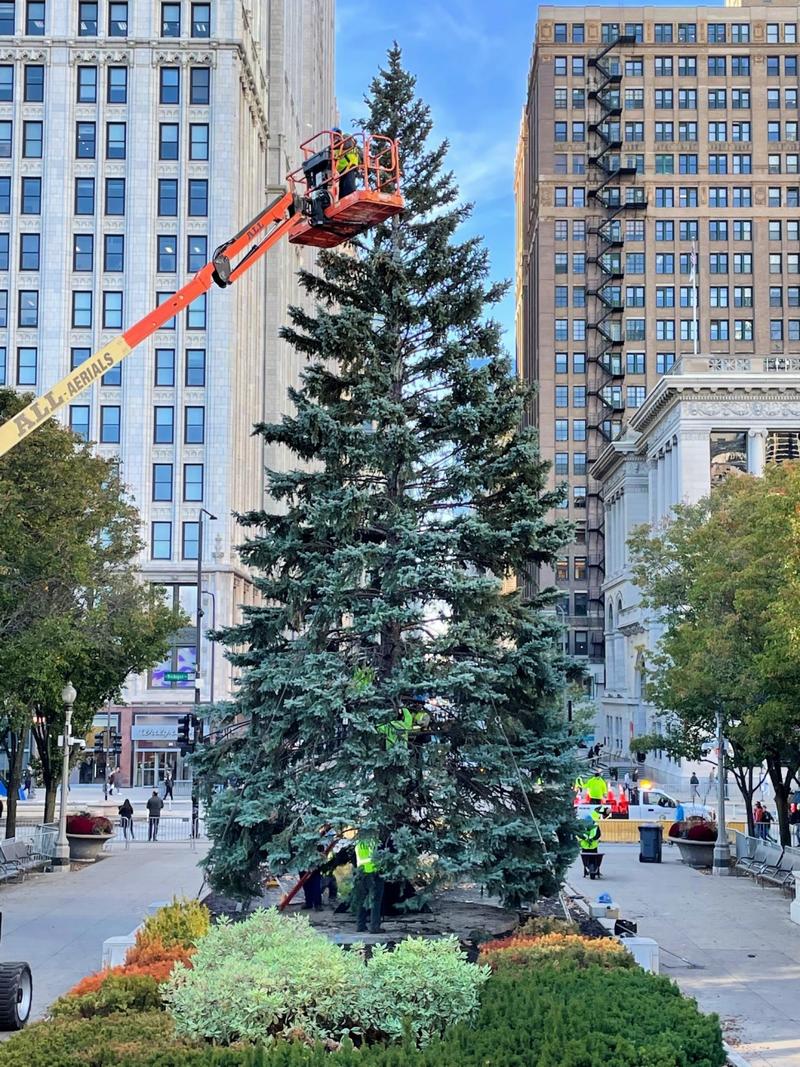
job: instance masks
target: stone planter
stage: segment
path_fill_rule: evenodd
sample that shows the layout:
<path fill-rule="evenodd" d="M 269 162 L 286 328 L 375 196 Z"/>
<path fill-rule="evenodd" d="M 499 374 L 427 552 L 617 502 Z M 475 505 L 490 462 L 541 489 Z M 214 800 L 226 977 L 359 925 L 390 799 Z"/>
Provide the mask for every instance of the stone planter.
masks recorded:
<path fill-rule="evenodd" d="M 679 847 L 682 862 L 693 868 L 705 868 L 713 866 L 713 859 L 715 842 L 696 841 L 678 838 L 670 838 L 671 843 Z"/>
<path fill-rule="evenodd" d="M 90 834 L 74 834 L 68 833 L 67 837 L 70 845 L 70 860 L 74 862 L 92 863 L 96 861 L 103 848 L 104 844 L 112 838 L 113 834 L 94 835 Z"/>

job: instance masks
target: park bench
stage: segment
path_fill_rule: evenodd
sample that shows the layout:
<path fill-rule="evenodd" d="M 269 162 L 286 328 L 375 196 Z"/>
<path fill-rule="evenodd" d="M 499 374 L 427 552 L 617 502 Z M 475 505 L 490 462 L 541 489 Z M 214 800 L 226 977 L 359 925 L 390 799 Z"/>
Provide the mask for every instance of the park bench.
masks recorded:
<path fill-rule="evenodd" d="M 735 861 L 735 871 L 754 876 L 769 863 L 773 851 L 765 840 L 761 839 L 749 838 L 748 840 L 752 848 L 750 855 L 742 855 Z"/>
<path fill-rule="evenodd" d="M 793 887 L 796 858 L 790 854 L 788 850 L 784 849 L 777 864 L 767 866 L 756 874 L 756 881 L 762 885 L 766 883 L 776 885 L 783 889 Z"/>
<path fill-rule="evenodd" d="M 0 843 L 0 874 L 4 877 L 19 877 L 24 879 L 26 872 L 40 865 L 40 861 L 33 852 L 31 842 L 10 838 Z"/>
<path fill-rule="evenodd" d="M 768 858 L 759 868 L 752 872 L 758 884 L 763 880 L 768 881 L 773 880 L 778 874 L 784 855 L 784 848 L 774 848 L 768 846 Z"/>

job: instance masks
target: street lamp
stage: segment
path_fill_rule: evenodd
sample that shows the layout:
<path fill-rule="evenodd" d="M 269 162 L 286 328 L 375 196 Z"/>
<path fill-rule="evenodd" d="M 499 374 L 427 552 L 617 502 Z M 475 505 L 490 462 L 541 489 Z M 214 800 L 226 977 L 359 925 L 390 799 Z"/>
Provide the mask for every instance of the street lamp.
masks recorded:
<path fill-rule="evenodd" d="M 202 609 L 202 580 L 204 515 L 208 517 L 212 522 L 218 518 L 205 508 L 200 508 L 198 512 L 198 540 L 196 590 L 196 637 L 194 702 L 196 709 L 201 702 L 201 655 L 203 610 Z M 191 836 L 196 838 L 199 818 L 199 795 L 196 781 L 193 773 L 191 792 L 192 816 L 192 823 Z"/>
<path fill-rule="evenodd" d="M 65 708 L 65 721 L 62 739 L 63 750 L 59 824 L 59 832 L 55 850 L 54 861 L 54 866 L 69 867 L 70 857 L 69 843 L 66 832 L 68 779 L 69 775 L 71 732 L 73 707 L 77 696 L 74 686 L 69 681 L 64 687 L 61 693 L 61 698 Z"/>
<path fill-rule="evenodd" d="M 725 812 L 725 781 L 724 762 L 725 758 L 722 711 L 716 710 L 716 735 L 718 754 L 718 767 L 717 780 L 718 796 L 717 839 L 714 848 L 712 866 L 712 875 L 725 876 L 730 875 L 730 848 L 727 835 Z"/>

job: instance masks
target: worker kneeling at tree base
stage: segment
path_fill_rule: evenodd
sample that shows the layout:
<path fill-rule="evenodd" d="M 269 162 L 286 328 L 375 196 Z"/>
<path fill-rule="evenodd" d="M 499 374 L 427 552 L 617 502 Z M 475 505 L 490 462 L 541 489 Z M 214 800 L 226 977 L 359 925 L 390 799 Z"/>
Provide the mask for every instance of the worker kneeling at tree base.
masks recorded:
<path fill-rule="evenodd" d="M 582 825 L 577 835 L 580 848 L 582 852 L 596 852 L 602 835 L 599 824 L 602 817 L 600 811 L 593 811 L 590 816 L 585 825 Z"/>

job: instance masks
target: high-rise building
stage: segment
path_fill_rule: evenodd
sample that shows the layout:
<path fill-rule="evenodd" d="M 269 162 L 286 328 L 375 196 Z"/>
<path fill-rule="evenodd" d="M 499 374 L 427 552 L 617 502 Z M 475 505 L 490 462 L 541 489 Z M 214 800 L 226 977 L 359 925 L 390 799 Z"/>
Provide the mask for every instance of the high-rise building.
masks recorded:
<path fill-rule="evenodd" d="M 569 623 L 570 652 L 586 657 L 592 674 L 601 681 L 604 655 L 604 592 L 608 505 L 592 475 L 592 463 L 679 356 L 697 351 L 727 359 L 800 354 L 800 127 L 798 109 L 798 7 L 745 5 L 725 7 L 540 7 L 517 165 L 518 230 L 517 341 L 519 373 L 539 386 L 534 416 L 555 481 L 566 485 L 562 514 L 577 523 L 577 538 L 552 577 L 563 591 L 562 610 Z"/>
<path fill-rule="evenodd" d="M 0 384 L 42 394 L 75 365 L 176 290 L 276 194 L 286 173 L 298 166 L 301 141 L 334 121 L 333 0 L 156 1 L 152 0 L 3 0 L 0 4 Z M 265 504 L 263 443 L 251 435 L 254 423 L 279 415 L 299 364 L 277 336 L 289 302 L 303 302 L 294 279 L 299 266 L 313 267 L 313 251 L 285 244 L 230 289 L 201 298 L 77 399 L 65 419 L 103 455 L 116 458 L 142 518 L 142 572 L 194 621 L 200 521 L 204 521 L 204 625 L 223 626 L 237 621 L 240 606 L 254 601 L 253 586 L 235 551 L 243 537 L 231 515 Z M 185 776 L 175 744 L 177 717 L 194 697 L 195 636 L 193 626 L 178 634 L 168 660 L 127 687 L 127 707 L 110 709 L 97 720 L 120 728 L 123 736 L 122 779 L 151 786 L 169 765 L 178 781 Z M 222 700 L 231 692 L 230 664 L 203 638 L 201 698 Z"/>

